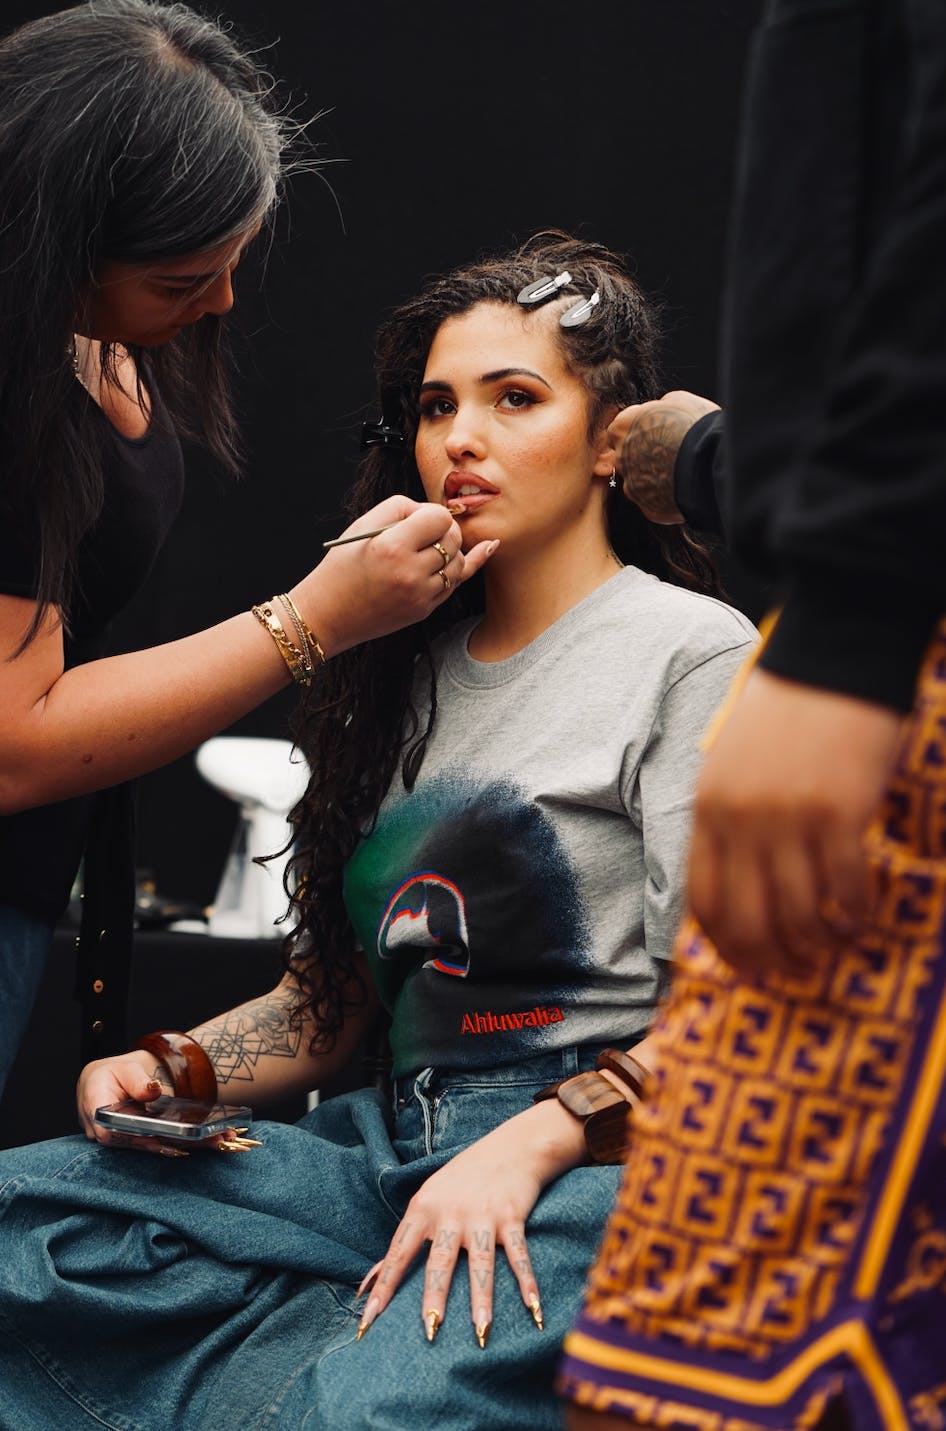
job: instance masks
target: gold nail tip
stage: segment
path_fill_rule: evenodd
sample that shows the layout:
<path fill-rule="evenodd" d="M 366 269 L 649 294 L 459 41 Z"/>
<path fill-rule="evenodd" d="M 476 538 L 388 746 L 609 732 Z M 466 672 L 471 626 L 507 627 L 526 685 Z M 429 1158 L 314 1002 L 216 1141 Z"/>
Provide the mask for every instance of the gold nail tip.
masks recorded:
<path fill-rule="evenodd" d="M 534 1294 L 528 1299 L 528 1306 L 533 1316 L 533 1318 L 539 1330 L 544 1330 L 544 1321 L 540 1303 L 537 1296 Z"/>
<path fill-rule="evenodd" d="M 363 1338 L 369 1328 L 370 1324 L 362 1322 L 357 1329 L 356 1342 L 360 1342 Z"/>
<path fill-rule="evenodd" d="M 162 1156 L 178 1158 L 190 1156 L 186 1150 L 162 1147 L 158 1151 Z"/>
<path fill-rule="evenodd" d="M 433 1342 L 442 1320 L 442 1315 L 433 1308 L 425 1313 L 426 1331 L 427 1341 Z"/>
<path fill-rule="evenodd" d="M 479 1345 L 482 1350 L 486 1348 L 491 1327 L 491 1322 L 485 1322 L 475 1328 L 476 1336 Z"/>

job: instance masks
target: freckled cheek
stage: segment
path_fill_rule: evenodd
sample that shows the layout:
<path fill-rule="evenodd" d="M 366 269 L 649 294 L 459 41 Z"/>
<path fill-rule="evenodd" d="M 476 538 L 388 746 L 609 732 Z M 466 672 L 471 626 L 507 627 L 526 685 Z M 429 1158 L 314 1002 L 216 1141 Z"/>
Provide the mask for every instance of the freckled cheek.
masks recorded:
<path fill-rule="evenodd" d="M 438 501 L 440 497 L 438 474 L 427 445 L 422 439 L 415 442 L 415 462 L 427 499 L 433 501 Z"/>
<path fill-rule="evenodd" d="M 534 435 L 509 447 L 506 454 L 506 460 L 511 474 L 525 481 L 545 482 L 564 465 L 567 459 L 572 456 L 571 449 L 565 450 L 562 443 L 553 436 Z"/>

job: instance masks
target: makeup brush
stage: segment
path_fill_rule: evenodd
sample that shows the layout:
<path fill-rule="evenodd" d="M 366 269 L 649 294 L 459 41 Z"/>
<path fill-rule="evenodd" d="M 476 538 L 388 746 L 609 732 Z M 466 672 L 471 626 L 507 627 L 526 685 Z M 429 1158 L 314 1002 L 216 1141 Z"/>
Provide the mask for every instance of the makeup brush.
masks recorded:
<path fill-rule="evenodd" d="M 398 525 L 404 519 L 400 518 L 395 521 L 375 529 L 343 536 L 323 542 L 323 548 L 328 549 L 371 538 L 380 534 Z M 454 504 L 447 504 L 447 509 L 453 517 L 458 518 L 466 513 L 467 508 Z"/>

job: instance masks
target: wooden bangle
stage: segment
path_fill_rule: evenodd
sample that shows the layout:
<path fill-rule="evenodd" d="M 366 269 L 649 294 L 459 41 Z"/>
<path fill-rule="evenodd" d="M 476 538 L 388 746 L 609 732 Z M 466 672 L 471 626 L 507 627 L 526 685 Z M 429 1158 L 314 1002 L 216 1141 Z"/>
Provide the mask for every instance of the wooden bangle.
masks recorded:
<path fill-rule="evenodd" d="M 210 1102 L 217 1102 L 217 1079 L 210 1059 L 203 1047 L 189 1035 L 172 1031 L 158 1031 L 147 1034 L 138 1041 L 135 1048 L 150 1052 L 164 1065 L 171 1079 L 175 1096 Z"/>
<path fill-rule="evenodd" d="M 596 1060 L 595 1066 L 597 1070 L 605 1070 L 620 1082 L 628 1091 L 627 1096 L 632 1105 L 636 1105 L 642 1098 L 648 1071 L 630 1055 L 618 1049 L 608 1048 L 600 1053 Z"/>
<path fill-rule="evenodd" d="M 601 1072 L 589 1070 L 550 1085 L 534 1095 L 533 1103 L 556 1097 L 571 1115 L 582 1121 L 589 1157 L 594 1163 L 611 1164 L 625 1161 L 629 1145 L 629 1120 L 632 1104 Z"/>

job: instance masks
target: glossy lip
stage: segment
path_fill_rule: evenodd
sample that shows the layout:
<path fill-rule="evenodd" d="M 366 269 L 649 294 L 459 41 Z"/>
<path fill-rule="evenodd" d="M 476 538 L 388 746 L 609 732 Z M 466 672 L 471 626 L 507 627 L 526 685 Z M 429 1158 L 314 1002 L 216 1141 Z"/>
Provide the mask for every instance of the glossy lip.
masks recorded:
<path fill-rule="evenodd" d="M 498 489 L 474 472 L 454 471 L 448 474 L 444 484 L 444 500 L 462 502 L 467 511 L 471 512 L 486 504 L 499 494 Z M 469 485 L 475 485 L 481 490 L 478 495 L 460 495 L 460 489 Z"/>

